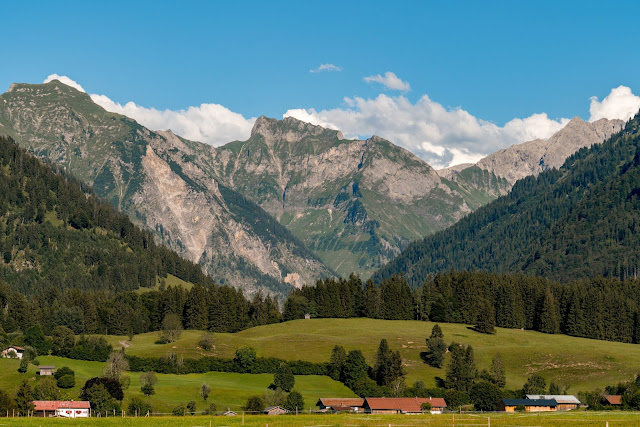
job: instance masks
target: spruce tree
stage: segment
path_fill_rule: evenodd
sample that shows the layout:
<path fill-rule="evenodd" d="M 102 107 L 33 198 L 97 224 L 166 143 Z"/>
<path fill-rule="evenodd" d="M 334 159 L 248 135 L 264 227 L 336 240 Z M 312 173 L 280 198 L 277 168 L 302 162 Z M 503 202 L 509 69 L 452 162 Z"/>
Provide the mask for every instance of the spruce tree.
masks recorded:
<path fill-rule="evenodd" d="M 432 329 L 431 335 L 426 341 L 427 348 L 426 357 L 426 361 L 430 366 L 438 368 L 442 367 L 444 359 L 444 355 L 446 351 L 446 345 L 444 340 L 442 330 L 437 323 Z"/>
<path fill-rule="evenodd" d="M 489 373 L 491 382 L 500 388 L 504 388 L 506 384 L 506 375 L 504 365 L 500 354 L 499 353 L 494 356 Z"/>
<path fill-rule="evenodd" d="M 475 329 L 478 332 L 489 334 L 495 334 L 495 318 L 493 305 L 486 299 L 484 299 L 480 302 L 479 306 L 478 317 L 477 315 Z"/>
<path fill-rule="evenodd" d="M 328 373 L 331 378 L 337 381 L 342 381 L 344 378 L 343 372 L 346 359 L 347 355 L 345 349 L 341 346 L 336 345 L 333 349 L 330 358 L 328 368 Z"/>
<path fill-rule="evenodd" d="M 456 343 L 452 343 L 449 348 L 451 355 L 451 359 L 447 367 L 445 383 L 447 388 L 463 392 L 468 392 L 472 385 L 476 376 L 476 370 L 473 350 L 471 346 L 466 346 Z"/>
<path fill-rule="evenodd" d="M 387 339 L 382 339 L 380 342 L 376 357 L 376 361 L 374 367 L 374 374 L 377 385 L 388 385 L 391 374 L 391 362 L 392 352 L 388 345 Z"/>
<path fill-rule="evenodd" d="M 545 293 L 540 312 L 539 319 L 538 330 L 545 333 L 554 334 L 559 331 L 559 322 L 555 300 L 551 292 L 548 288 Z"/>

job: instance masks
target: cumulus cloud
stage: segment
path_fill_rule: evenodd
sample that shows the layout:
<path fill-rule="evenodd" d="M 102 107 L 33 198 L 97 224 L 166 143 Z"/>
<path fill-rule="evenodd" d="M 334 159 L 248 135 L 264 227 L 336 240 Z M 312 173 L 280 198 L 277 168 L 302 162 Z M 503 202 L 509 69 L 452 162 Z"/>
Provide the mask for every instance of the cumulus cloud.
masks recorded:
<path fill-rule="evenodd" d="M 378 83 L 384 86 L 388 89 L 393 90 L 403 91 L 405 92 L 410 90 L 410 84 L 404 81 L 399 78 L 392 72 L 389 71 L 384 74 L 384 76 L 379 74 L 374 76 L 370 76 L 364 77 L 364 81 L 368 83 Z"/>
<path fill-rule="evenodd" d="M 590 117 L 589 121 L 595 121 L 602 118 L 628 120 L 640 111 L 640 97 L 633 94 L 630 88 L 622 85 L 610 91 L 610 93 L 601 101 L 598 101 L 598 98 L 594 96 L 590 98 Z"/>
<path fill-rule="evenodd" d="M 143 107 L 131 102 L 122 105 L 113 101 L 106 96 L 92 94 L 91 98 L 94 102 L 109 111 L 131 117 L 144 126 L 154 130 L 170 129 L 175 133 L 185 138 L 218 146 L 234 140 L 244 140 L 249 137 L 255 119 L 245 119 L 241 114 L 235 113 L 220 104 L 205 104 L 180 110 L 161 110 Z"/>
<path fill-rule="evenodd" d="M 414 153 L 436 168 L 445 167 L 462 163 L 474 163 L 486 155 L 513 144 L 537 138 L 548 138 L 567 124 L 569 119 L 552 120 L 545 114 L 536 114 L 523 119 L 513 119 L 502 127 L 475 117 L 461 108 L 448 109 L 424 95 L 415 104 L 403 96 L 392 97 L 382 94 L 373 99 L 358 98 L 344 98 L 346 108 L 317 111 L 313 109 L 299 109 L 286 111 L 284 117 L 290 116 L 329 128 L 341 130 L 347 138 L 361 138 L 376 134 L 393 142 Z"/>
<path fill-rule="evenodd" d="M 124 115 L 134 119 L 144 126 L 153 130 L 163 130 L 170 129 L 175 133 L 185 138 L 210 144 L 216 146 L 224 144 L 234 140 L 244 140 L 249 137 L 255 118 L 247 119 L 240 114 L 231 111 L 222 105 L 206 103 L 180 110 L 160 110 L 153 108 L 148 108 L 129 102 L 123 105 L 112 100 L 105 95 L 91 94 L 90 96 L 93 101 L 108 111 Z M 44 83 L 55 79 L 84 92 L 83 88 L 69 77 L 52 74 L 45 79 Z"/>
<path fill-rule="evenodd" d="M 312 73 L 329 72 L 339 71 L 342 71 L 342 67 L 334 65 L 335 64 L 326 63 L 328 64 L 322 64 L 318 67 L 314 69 L 308 70 Z"/>
<path fill-rule="evenodd" d="M 54 80 L 58 80 L 58 81 L 76 89 L 81 92 L 85 92 L 84 88 L 79 84 L 73 80 L 66 76 L 61 76 L 57 74 L 50 74 L 43 82 L 43 83 L 47 83 Z"/>

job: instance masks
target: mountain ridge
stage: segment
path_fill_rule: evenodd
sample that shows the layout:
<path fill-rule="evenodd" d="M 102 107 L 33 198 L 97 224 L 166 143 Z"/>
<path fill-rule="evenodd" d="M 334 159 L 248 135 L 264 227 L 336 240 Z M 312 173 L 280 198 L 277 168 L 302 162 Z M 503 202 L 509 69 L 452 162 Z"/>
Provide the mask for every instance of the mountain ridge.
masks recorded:
<path fill-rule="evenodd" d="M 152 231 L 157 238 L 190 260 L 198 263 L 220 283 L 241 287 L 250 294 L 261 288 L 282 296 L 287 293 L 290 286 L 296 286 L 333 274 L 287 230 L 274 221 L 256 205 L 230 189 L 222 189 L 217 179 L 199 159 L 211 149 L 208 145 L 186 140 L 172 134 L 151 131 L 129 118 L 106 111 L 91 100 L 88 95 L 56 81 L 41 85 L 16 84 L 11 91 L 0 96 L 0 132 L 8 134 L 37 155 L 60 165 L 79 179 L 92 185 L 96 193 L 130 216 L 134 221 Z"/>

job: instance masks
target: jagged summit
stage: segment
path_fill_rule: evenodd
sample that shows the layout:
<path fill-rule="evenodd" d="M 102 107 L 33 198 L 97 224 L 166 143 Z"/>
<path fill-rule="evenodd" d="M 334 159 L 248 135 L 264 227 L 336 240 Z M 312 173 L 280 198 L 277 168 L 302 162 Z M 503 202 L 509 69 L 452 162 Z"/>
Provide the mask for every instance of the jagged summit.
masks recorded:
<path fill-rule="evenodd" d="M 341 140 L 345 138 L 340 131 L 325 128 L 321 126 L 302 121 L 293 117 L 287 117 L 281 120 L 264 116 L 260 116 L 255 122 L 251 132 L 252 137 L 259 135 L 265 138 L 265 141 L 284 140 L 288 142 L 295 142 L 309 137 L 327 139 L 334 139 Z"/>

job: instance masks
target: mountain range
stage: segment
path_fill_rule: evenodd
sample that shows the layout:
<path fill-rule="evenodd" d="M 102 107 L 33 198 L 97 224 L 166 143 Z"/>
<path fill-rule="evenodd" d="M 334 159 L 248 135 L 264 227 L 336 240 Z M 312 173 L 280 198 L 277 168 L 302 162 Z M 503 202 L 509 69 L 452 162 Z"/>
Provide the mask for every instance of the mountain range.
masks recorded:
<path fill-rule="evenodd" d="M 506 148 L 472 165 L 461 165 L 438 171 L 413 154 L 376 135 L 364 140 L 345 139 L 340 132 L 309 124 L 290 117 L 280 120 L 258 117 L 248 140 L 216 147 L 182 138 L 169 131 L 151 131 L 129 118 L 108 112 L 93 102 L 89 96 L 55 80 L 43 85 L 15 84 L 0 97 L 0 134 L 9 135 L 24 147 L 92 186 L 94 192 L 128 215 L 136 223 L 151 231 L 155 238 L 202 267 L 216 282 L 238 286 L 250 295 L 260 289 L 284 296 L 291 289 L 324 277 L 357 273 L 365 278 L 396 257 L 415 240 L 447 228 L 510 190 L 518 178 L 555 168 L 577 149 L 599 143 L 621 128 L 622 121 L 600 120 L 591 124 L 576 118 L 548 140 L 536 140 Z"/>
<path fill-rule="evenodd" d="M 572 280 L 602 276 L 624 279 L 637 277 L 640 269 L 640 223 L 638 219 L 640 211 L 640 114 L 624 125 L 623 129 L 601 144 L 581 149 L 566 160 L 561 168 L 544 170 L 537 177 L 529 176 L 516 182 L 508 194 L 479 209 L 448 229 L 413 243 L 399 256 L 375 274 L 374 279 L 378 281 L 401 272 L 413 286 L 421 285 L 430 274 L 450 269 L 507 272 L 520 272 L 560 280 Z"/>

